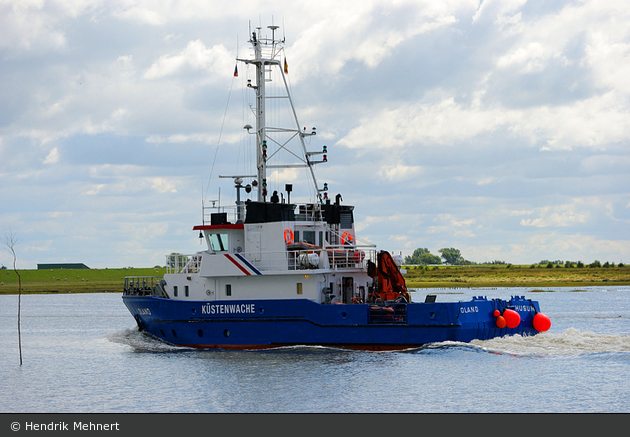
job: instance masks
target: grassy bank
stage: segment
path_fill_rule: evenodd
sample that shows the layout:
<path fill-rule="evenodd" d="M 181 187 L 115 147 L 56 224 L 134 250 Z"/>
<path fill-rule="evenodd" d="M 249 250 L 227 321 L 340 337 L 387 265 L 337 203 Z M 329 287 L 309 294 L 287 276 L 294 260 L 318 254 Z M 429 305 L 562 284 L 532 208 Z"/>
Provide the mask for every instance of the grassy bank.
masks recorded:
<path fill-rule="evenodd" d="M 407 272 L 405 277 L 408 288 L 501 287 L 531 287 L 535 289 L 542 289 L 548 287 L 569 287 L 615 285 L 630 285 L 630 266 L 602 268 L 555 268 L 520 266 L 441 266 L 439 267 L 406 267 Z M 166 268 L 115 268 L 113 269 L 66 269 L 44 270 L 19 270 L 22 280 L 22 292 L 27 293 L 115 292 L 122 292 L 125 276 L 148 276 L 163 277 Z M 18 292 L 18 283 L 17 276 L 13 270 L 0 270 L 0 294 L 13 294 Z"/>
<path fill-rule="evenodd" d="M 35 270 L 18 270 L 21 277 L 22 293 L 61 293 L 84 292 L 122 292 L 125 276 L 151 276 L 160 277 L 164 275 L 166 268 L 115 268 L 113 269 L 57 269 Z M 16 273 L 12 270 L 0 270 L 0 294 L 13 294 L 18 292 L 18 279 Z"/>
<path fill-rule="evenodd" d="M 588 267 L 580 268 L 554 268 L 522 266 L 502 266 L 462 266 L 418 267 L 407 267 L 406 281 L 408 288 L 491 287 L 530 287 L 534 288 L 555 287 L 567 287 L 617 285 L 630 285 L 630 266 L 602 268 L 592 268 Z"/>

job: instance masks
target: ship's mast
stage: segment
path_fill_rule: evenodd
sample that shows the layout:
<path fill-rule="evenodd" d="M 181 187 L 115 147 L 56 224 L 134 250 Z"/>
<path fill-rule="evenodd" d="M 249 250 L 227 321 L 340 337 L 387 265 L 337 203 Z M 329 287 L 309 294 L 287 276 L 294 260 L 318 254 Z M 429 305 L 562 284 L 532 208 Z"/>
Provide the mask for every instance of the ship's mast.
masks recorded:
<path fill-rule="evenodd" d="M 267 195 L 266 170 L 266 162 L 267 158 L 266 153 L 267 146 L 266 141 L 265 108 L 265 66 L 268 60 L 263 59 L 262 54 L 262 43 L 261 39 L 260 28 L 258 28 L 258 36 L 253 32 L 250 41 L 254 49 L 254 64 L 256 68 L 256 84 L 254 87 L 256 94 L 256 120 L 257 168 L 258 180 L 260 187 L 258 190 L 258 201 L 264 201 Z M 272 56 L 275 51 L 276 43 L 273 37 L 271 41 L 272 47 Z"/>
<path fill-rule="evenodd" d="M 248 80 L 248 86 L 256 92 L 256 106 L 254 110 L 256 121 L 255 127 L 258 192 L 258 201 L 262 202 L 266 201 L 267 194 L 267 169 L 277 168 L 308 167 L 318 197 L 321 202 L 321 193 L 327 191 L 327 184 L 321 190 L 317 185 L 313 168 L 314 164 L 327 161 L 327 150 L 325 145 L 322 152 L 307 152 L 304 138 L 316 134 L 314 127 L 311 132 L 301 131 L 279 54 L 283 51 L 284 40 L 276 39 L 276 31 L 280 26 L 272 25 L 267 27 L 271 32 L 271 38 L 263 36 L 259 26 L 254 32 L 250 31 L 250 39 L 254 52 L 254 59 L 239 59 L 239 61 L 254 65 L 256 69 L 255 84 Z M 291 109 L 291 115 L 296 126 L 289 128 L 268 126 L 266 120 L 266 102 L 268 98 L 283 98 L 288 99 Z M 266 73 L 271 73 L 271 68 L 277 68 L 282 78 L 286 94 L 279 96 L 266 96 L 266 82 L 272 80 L 266 78 Z M 282 150 L 288 151 L 299 162 L 291 164 L 280 164 L 276 165 L 268 164 L 268 160 Z M 288 150 L 287 144 L 295 137 L 299 138 L 302 151 L 300 156 Z M 288 134 L 290 138 L 284 141 L 270 134 Z M 272 142 L 279 148 L 272 155 L 267 152 Z M 312 155 L 323 154 L 323 160 L 317 161 L 310 160 Z M 244 127 L 248 129 L 252 127 L 248 125 Z"/>

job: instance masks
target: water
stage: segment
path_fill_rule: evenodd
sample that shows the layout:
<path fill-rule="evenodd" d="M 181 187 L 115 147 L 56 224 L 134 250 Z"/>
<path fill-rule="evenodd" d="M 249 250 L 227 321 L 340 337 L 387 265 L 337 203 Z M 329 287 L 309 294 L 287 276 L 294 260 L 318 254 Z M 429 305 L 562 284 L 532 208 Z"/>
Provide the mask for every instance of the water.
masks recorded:
<path fill-rule="evenodd" d="M 630 412 L 630 287 L 600 287 L 574 292 L 564 288 L 545 293 L 531 293 L 528 289 L 436 290 L 438 301 L 454 301 L 478 295 L 507 298 L 516 294 L 539 300 L 542 311 L 552 319 L 551 331 L 532 337 L 512 337 L 470 343 L 442 343 L 404 352 L 351 351 L 317 347 L 296 347 L 262 351 L 201 351 L 167 345 L 138 332 L 119 294 L 22 295 L 22 332 L 23 366 L 19 366 L 17 331 L 17 296 L 0 296 L 0 413 L 150 413 L 173 412 L 204 413 L 247 413 L 439 412 Z M 413 300 L 423 301 L 426 290 L 412 293 Z"/>

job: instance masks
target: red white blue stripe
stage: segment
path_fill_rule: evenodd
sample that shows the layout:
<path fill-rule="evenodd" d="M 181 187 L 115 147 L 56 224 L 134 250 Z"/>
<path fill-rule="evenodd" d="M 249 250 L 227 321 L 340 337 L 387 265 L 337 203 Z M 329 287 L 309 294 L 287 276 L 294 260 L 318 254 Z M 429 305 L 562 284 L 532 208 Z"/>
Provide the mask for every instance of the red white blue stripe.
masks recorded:
<path fill-rule="evenodd" d="M 224 254 L 226 258 L 230 261 L 242 272 L 246 275 L 262 275 L 262 273 L 256 268 L 246 259 L 241 255 L 236 253 L 234 254 Z"/>

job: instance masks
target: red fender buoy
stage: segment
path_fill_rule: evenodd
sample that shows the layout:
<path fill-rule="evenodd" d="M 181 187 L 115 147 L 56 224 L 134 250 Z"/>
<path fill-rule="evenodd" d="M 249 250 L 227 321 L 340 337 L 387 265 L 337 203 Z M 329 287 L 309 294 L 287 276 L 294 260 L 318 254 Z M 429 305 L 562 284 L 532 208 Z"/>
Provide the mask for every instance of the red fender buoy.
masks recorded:
<path fill-rule="evenodd" d="M 521 319 L 519 314 L 515 311 L 510 309 L 506 309 L 503 313 L 503 316 L 506 322 L 506 326 L 509 328 L 516 328 L 520 323 Z"/>
<path fill-rule="evenodd" d="M 548 330 L 549 328 L 550 330 L 551 323 L 550 318 L 544 314 L 539 312 L 534 316 L 533 323 L 534 329 L 535 329 L 539 332 L 543 332 Z"/>
<path fill-rule="evenodd" d="M 506 325 L 506 321 L 504 317 L 499 315 L 496 319 L 496 323 L 497 327 L 501 329 L 505 327 Z"/>
<path fill-rule="evenodd" d="M 493 314 L 495 317 L 499 317 L 501 314 L 499 310 L 494 310 Z"/>

